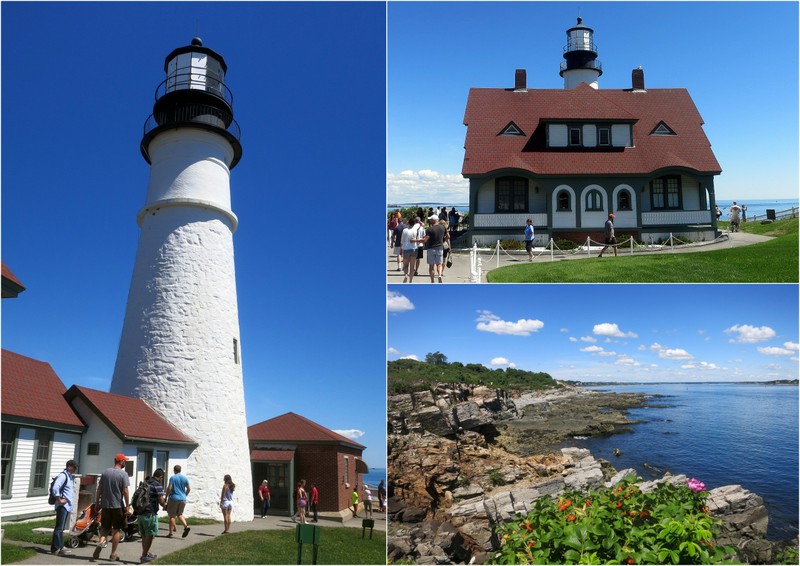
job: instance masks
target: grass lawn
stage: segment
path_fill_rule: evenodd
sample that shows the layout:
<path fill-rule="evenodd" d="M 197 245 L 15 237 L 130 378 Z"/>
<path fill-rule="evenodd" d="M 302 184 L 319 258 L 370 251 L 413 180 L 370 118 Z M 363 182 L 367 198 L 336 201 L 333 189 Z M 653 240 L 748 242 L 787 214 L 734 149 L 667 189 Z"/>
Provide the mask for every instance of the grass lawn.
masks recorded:
<path fill-rule="evenodd" d="M 296 564 L 298 548 L 294 530 L 256 531 L 242 532 L 216 538 L 158 558 L 153 564 Z M 318 556 L 318 564 L 386 564 L 386 534 L 375 529 L 371 540 L 368 535 L 363 540 L 361 529 L 336 527 L 322 528 Z M 302 564 L 312 564 L 313 554 L 313 545 L 303 545 Z"/>
<path fill-rule="evenodd" d="M 548 263 L 524 264 L 499 268 L 488 272 L 487 278 L 490 283 L 533 282 L 552 283 L 798 283 L 798 219 L 789 219 L 770 224 L 748 223 L 742 224 L 742 231 L 757 234 L 776 237 L 771 241 L 738 248 L 673 254 L 669 252 L 644 256 L 630 256 L 621 251 L 618 257 L 608 256 Z"/>

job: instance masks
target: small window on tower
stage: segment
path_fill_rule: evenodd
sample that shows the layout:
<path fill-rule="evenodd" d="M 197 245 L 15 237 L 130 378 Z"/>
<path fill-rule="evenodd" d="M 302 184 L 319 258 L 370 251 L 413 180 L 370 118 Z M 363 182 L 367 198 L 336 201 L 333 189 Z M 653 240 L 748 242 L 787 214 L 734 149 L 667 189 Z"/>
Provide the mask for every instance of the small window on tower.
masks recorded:
<path fill-rule="evenodd" d="M 240 362 L 239 349 L 238 344 L 238 340 L 235 338 L 233 338 L 233 351 L 234 361 L 237 366 Z"/>

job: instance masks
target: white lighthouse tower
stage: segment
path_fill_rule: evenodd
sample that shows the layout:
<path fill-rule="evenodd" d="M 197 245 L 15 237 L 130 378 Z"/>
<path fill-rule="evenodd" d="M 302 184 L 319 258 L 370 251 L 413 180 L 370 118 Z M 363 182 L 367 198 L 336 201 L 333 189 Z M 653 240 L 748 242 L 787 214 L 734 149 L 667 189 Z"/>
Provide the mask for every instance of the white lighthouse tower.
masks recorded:
<path fill-rule="evenodd" d="M 598 89 L 598 79 L 602 72 L 601 62 L 597 58 L 597 51 L 593 38 L 593 29 L 582 24 L 580 16 L 577 20 L 577 25 L 567 30 L 566 34 L 568 39 L 563 55 L 565 60 L 560 63 L 560 75 L 564 80 L 564 89 L 572 89 L 584 82 L 593 88 Z"/>
<path fill-rule="evenodd" d="M 238 125 L 233 118 L 232 95 L 225 83 L 226 65 L 222 57 L 195 38 L 189 46 L 176 49 L 165 58 L 166 79 L 157 87 L 152 115 L 146 122 L 140 151 L 151 166 L 146 201 L 137 218 L 141 233 L 110 392 L 143 399 L 171 423 L 198 443 L 196 448 L 185 455 L 184 473 L 189 477 L 192 489 L 187 504 L 187 515 L 221 518 L 218 505 L 224 474 L 230 474 L 236 485 L 233 520 L 252 521 L 251 473 L 245 413 L 233 245 L 237 221 L 230 203 L 230 172 L 242 155 Z"/>

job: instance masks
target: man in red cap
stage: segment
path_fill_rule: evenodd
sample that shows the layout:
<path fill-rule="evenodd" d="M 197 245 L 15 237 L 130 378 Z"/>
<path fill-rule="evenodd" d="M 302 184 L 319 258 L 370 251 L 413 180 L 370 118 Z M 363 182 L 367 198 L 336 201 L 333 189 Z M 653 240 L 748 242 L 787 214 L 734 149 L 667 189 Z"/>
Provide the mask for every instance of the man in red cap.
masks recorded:
<path fill-rule="evenodd" d="M 125 463 L 128 459 L 125 455 L 120 453 L 115 456 L 114 466 L 105 470 L 99 480 L 95 500 L 97 507 L 101 509 L 101 520 L 100 539 L 93 555 L 93 559 L 98 559 L 102 549 L 106 547 L 109 531 L 112 531 L 112 549 L 109 559 L 113 561 L 118 560 L 117 549 L 120 539 L 120 531 L 124 526 L 127 509 L 129 505 L 129 478 L 125 468 Z"/>
<path fill-rule="evenodd" d="M 605 245 L 601 251 L 598 257 L 602 257 L 603 253 L 610 245 L 613 247 L 614 255 L 617 256 L 617 242 L 615 236 L 613 221 L 615 217 L 613 213 L 608 215 L 608 219 L 605 223 L 604 232 L 604 241 Z"/>

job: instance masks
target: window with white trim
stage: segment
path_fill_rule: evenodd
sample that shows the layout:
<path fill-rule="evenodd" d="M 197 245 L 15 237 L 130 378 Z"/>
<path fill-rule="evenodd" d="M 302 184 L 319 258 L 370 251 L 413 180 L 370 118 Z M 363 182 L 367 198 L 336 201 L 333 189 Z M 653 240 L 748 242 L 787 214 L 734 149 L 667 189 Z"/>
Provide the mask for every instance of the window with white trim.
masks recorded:
<path fill-rule="evenodd" d="M 603 211 L 603 200 L 602 195 L 599 190 L 595 189 L 591 189 L 586 196 L 586 211 Z"/>
<path fill-rule="evenodd" d="M 45 494 L 49 485 L 49 480 L 48 475 L 50 468 L 50 464 L 52 441 L 53 435 L 52 431 L 37 430 L 34 444 L 31 481 L 29 491 L 29 495 Z"/>
<path fill-rule="evenodd" d="M 13 474 L 18 428 L 14 426 L 3 424 L 2 429 L 2 446 L 0 452 L 2 464 L 2 496 L 10 495 Z"/>

